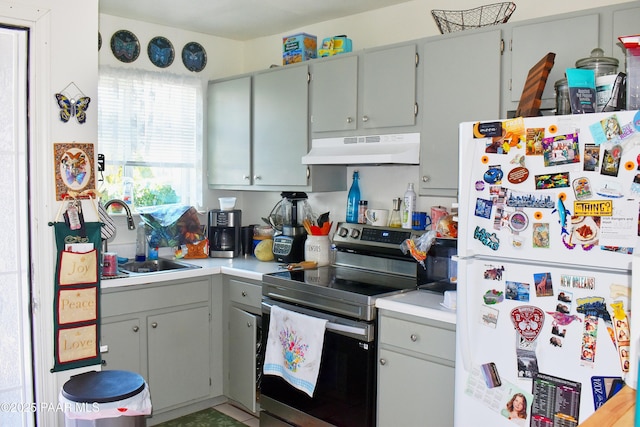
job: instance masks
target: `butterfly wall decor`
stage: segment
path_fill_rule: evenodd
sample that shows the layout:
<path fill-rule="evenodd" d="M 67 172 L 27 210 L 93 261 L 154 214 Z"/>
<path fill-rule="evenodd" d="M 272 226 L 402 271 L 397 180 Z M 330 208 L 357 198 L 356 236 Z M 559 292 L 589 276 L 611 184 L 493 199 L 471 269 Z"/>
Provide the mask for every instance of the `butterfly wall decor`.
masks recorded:
<path fill-rule="evenodd" d="M 193 42 L 188 42 L 184 47 L 182 51 L 182 57 L 183 63 L 188 70 L 195 72 L 200 72 L 205 68 L 207 60 L 206 53 L 203 47 L 199 43 Z"/>
<path fill-rule="evenodd" d="M 73 117 L 75 117 L 78 123 L 83 124 L 86 122 L 86 110 L 88 109 L 91 99 L 82 93 L 73 82 L 59 93 L 55 93 L 55 98 L 60 109 L 59 116 L 62 122 L 66 123 Z M 75 89 L 74 95 L 70 95 L 68 91 L 71 87 Z"/>
<path fill-rule="evenodd" d="M 140 51 L 140 45 L 137 37 L 132 32 L 125 30 L 119 30 L 113 34 L 110 44 L 112 52 L 116 58 L 122 62 L 129 63 L 134 61 L 138 58 Z"/>
<path fill-rule="evenodd" d="M 159 36 L 154 38 L 149 42 L 147 51 L 150 61 L 159 68 L 165 68 L 171 65 L 174 59 L 174 49 L 172 43 L 164 37 Z"/>

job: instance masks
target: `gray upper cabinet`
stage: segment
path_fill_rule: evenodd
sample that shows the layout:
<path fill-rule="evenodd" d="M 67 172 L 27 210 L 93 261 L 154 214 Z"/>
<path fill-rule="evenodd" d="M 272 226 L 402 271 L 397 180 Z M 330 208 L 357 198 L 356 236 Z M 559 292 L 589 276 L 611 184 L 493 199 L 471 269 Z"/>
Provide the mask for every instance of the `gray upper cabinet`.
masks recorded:
<path fill-rule="evenodd" d="M 381 128 L 399 126 L 413 126 L 416 121 L 416 76 L 417 60 L 415 43 L 377 50 L 366 51 L 363 57 L 363 88 L 361 120 L 365 129 Z"/>
<path fill-rule="evenodd" d="M 415 43 L 409 43 L 380 48 L 363 50 L 357 54 L 347 54 L 318 60 L 311 62 L 311 130 L 314 137 L 365 135 L 406 131 L 406 127 L 416 126 L 417 96 L 417 48 Z"/>
<path fill-rule="evenodd" d="M 626 72 L 625 67 L 625 63 L 626 51 L 617 37 L 628 35 L 638 34 L 639 32 L 638 24 L 640 21 L 640 7 L 638 7 L 636 2 L 635 6 L 619 10 L 613 11 L 612 22 L 613 20 L 613 34 L 611 34 L 611 45 L 605 48 L 605 46 L 601 46 L 605 51 L 605 55 L 610 55 L 619 60 L 618 72 Z M 625 7 L 624 4 L 619 6 Z"/>
<path fill-rule="evenodd" d="M 307 154 L 309 133 L 308 86 L 308 68 L 303 66 L 281 68 L 254 75 L 254 174 L 253 178 L 256 185 L 272 185 L 277 186 L 290 185 L 303 186 L 307 185 L 307 166 L 301 164 L 301 157 Z"/>
<path fill-rule="evenodd" d="M 423 122 L 423 131 L 421 135 L 420 177 L 419 194 L 427 196 L 456 196 L 458 184 L 458 124 L 465 121 L 497 118 L 499 113 L 501 74 L 501 30 L 492 30 L 483 32 L 461 33 L 451 36 L 430 39 L 425 44 L 423 50 L 424 65 Z"/>
<path fill-rule="evenodd" d="M 550 73 L 542 96 L 543 106 L 548 108 L 555 105 L 555 99 L 554 82 L 565 78 L 565 68 L 575 68 L 575 61 L 589 56 L 592 49 L 599 46 L 599 15 L 596 13 L 588 15 L 552 20 L 546 19 L 523 25 L 514 24 L 512 31 L 511 47 L 511 101 L 516 101 L 520 99 L 529 70 L 549 52 L 556 53 L 555 61 Z"/>
<path fill-rule="evenodd" d="M 301 163 L 301 158 L 307 153 L 309 146 L 309 77 L 308 68 L 305 64 L 284 67 L 244 76 L 210 82 L 208 87 L 207 174 L 209 187 L 216 189 L 274 191 L 338 191 L 346 189 L 346 172 L 344 166 L 306 166 Z"/>
<path fill-rule="evenodd" d="M 251 177 L 251 76 L 216 82 L 210 82 L 208 92 L 208 184 L 249 186 L 252 182 Z"/>
<path fill-rule="evenodd" d="M 312 132 L 355 130 L 357 126 L 358 55 L 344 56 L 338 55 L 313 63 L 312 68 L 312 76 L 311 85 L 312 89 L 311 110 L 311 120 Z"/>

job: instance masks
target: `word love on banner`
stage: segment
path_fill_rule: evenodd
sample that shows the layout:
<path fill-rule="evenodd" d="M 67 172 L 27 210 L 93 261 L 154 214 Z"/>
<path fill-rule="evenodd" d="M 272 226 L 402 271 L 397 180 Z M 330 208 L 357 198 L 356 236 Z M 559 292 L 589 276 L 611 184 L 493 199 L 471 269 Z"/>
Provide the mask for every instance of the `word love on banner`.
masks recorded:
<path fill-rule="evenodd" d="M 60 363 L 93 358 L 97 357 L 97 327 L 95 324 L 86 326 L 64 329 L 59 329 L 58 334 L 58 359 Z"/>

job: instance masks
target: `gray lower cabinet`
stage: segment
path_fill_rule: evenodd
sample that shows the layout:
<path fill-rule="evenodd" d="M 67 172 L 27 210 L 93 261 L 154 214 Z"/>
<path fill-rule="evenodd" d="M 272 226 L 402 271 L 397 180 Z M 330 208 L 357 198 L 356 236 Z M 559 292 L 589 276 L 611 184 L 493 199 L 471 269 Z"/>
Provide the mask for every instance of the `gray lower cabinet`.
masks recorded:
<path fill-rule="evenodd" d="M 102 320 L 101 329 L 101 345 L 103 352 L 103 369 L 121 369 L 136 372 L 142 375 L 148 383 L 153 407 L 153 415 L 189 405 L 222 394 L 222 385 L 212 383 L 214 361 L 212 359 L 217 353 L 212 350 L 211 314 L 212 310 L 211 279 L 207 277 L 194 279 L 119 288 L 103 289 L 101 297 Z"/>
<path fill-rule="evenodd" d="M 223 279 L 225 304 L 225 312 L 227 327 L 225 333 L 225 369 L 227 373 L 225 393 L 233 402 L 252 412 L 257 414 L 259 410 L 259 404 L 258 379 L 260 375 L 256 355 L 261 338 L 261 319 L 260 315 L 261 293 L 261 283 L 259 282 L 225 276 Z"/>
<path fill-rule="evenodd" d="M 377 414 L 377 426 L 382 427 L 394 426 L 415 427 L 442 427 L 453 426 L 455 346 L 455 325 L 386 310 L 379 310 L 378 324 L 379 328 Z"/>
<path fill-rule="evenodd" d="M 457 33 L 453 35 L 428 39 L 423 48 L 424 68 L 423 131 L 421 135 L 420 172 L 419 195 L 457 197 L 458 179 L 458 127 L 461 122 L 499 117 L 501 73 L 501 30 L 493 30 L 469 34 Z"/>

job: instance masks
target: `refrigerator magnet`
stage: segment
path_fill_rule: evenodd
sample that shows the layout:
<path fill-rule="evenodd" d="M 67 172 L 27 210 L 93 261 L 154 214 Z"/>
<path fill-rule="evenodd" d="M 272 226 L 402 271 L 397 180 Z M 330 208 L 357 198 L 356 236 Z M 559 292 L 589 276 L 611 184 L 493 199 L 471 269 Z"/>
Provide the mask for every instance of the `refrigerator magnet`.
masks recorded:
<path fill-rule="evenodd" d="M 502 302 L 504 299 L 504 294 L 503 292 L 498 290 L 493 289 L 488 291 L 484 294 L 483 299 L 484 303 L 488 305 L 493 305 Z"/>
<path fill-rule="evenodd" d="M 528 227 L 529 221 L 528 216 L 522 211 L 514 211 L 509 217 L 509 227 L 514 233 L 518 233 L 524 231 Z"/>
<path fill-rule="evenodd" d="M 575 195 L 576 200 L 580 201 L 591 198 L 592 196 L 591 186 L 588 178 L 584 177 L 573 179 L 572 183 L 572 187 Z"/>
<path fill-rule="evenodd" d="M 488 388 L 492 388 L 500 386 L 502 383 L 496 367 L 495 363 L 492 362 L 481 365 L 481 370 L 486 384 Z"/>
<path fill-rule="evenodd" d="M 604 175 L 617 177 L 620 165 L 620 161 L 622 152 L 622 147 L 619 145 L 615 145 L 609 149 L 604 150 L 602 165 L 601 170 L 601 174 Z"/>
<path fill-rule="evenodd" d="M 600 152 L 600 147 L 595 144 L 585 144 L 584 150 L 584 154 L 583 171 L 595 171 L 599 168 Z"/>
<path fill-rule="evenodd" d="M 510 313 L 512 322 L 519 335 L 527 341 L 534 341 L 538 336 L 544 323 L 544 312 L 538 307 L 528 305 L 524 305 L 514 308 Z"/>

